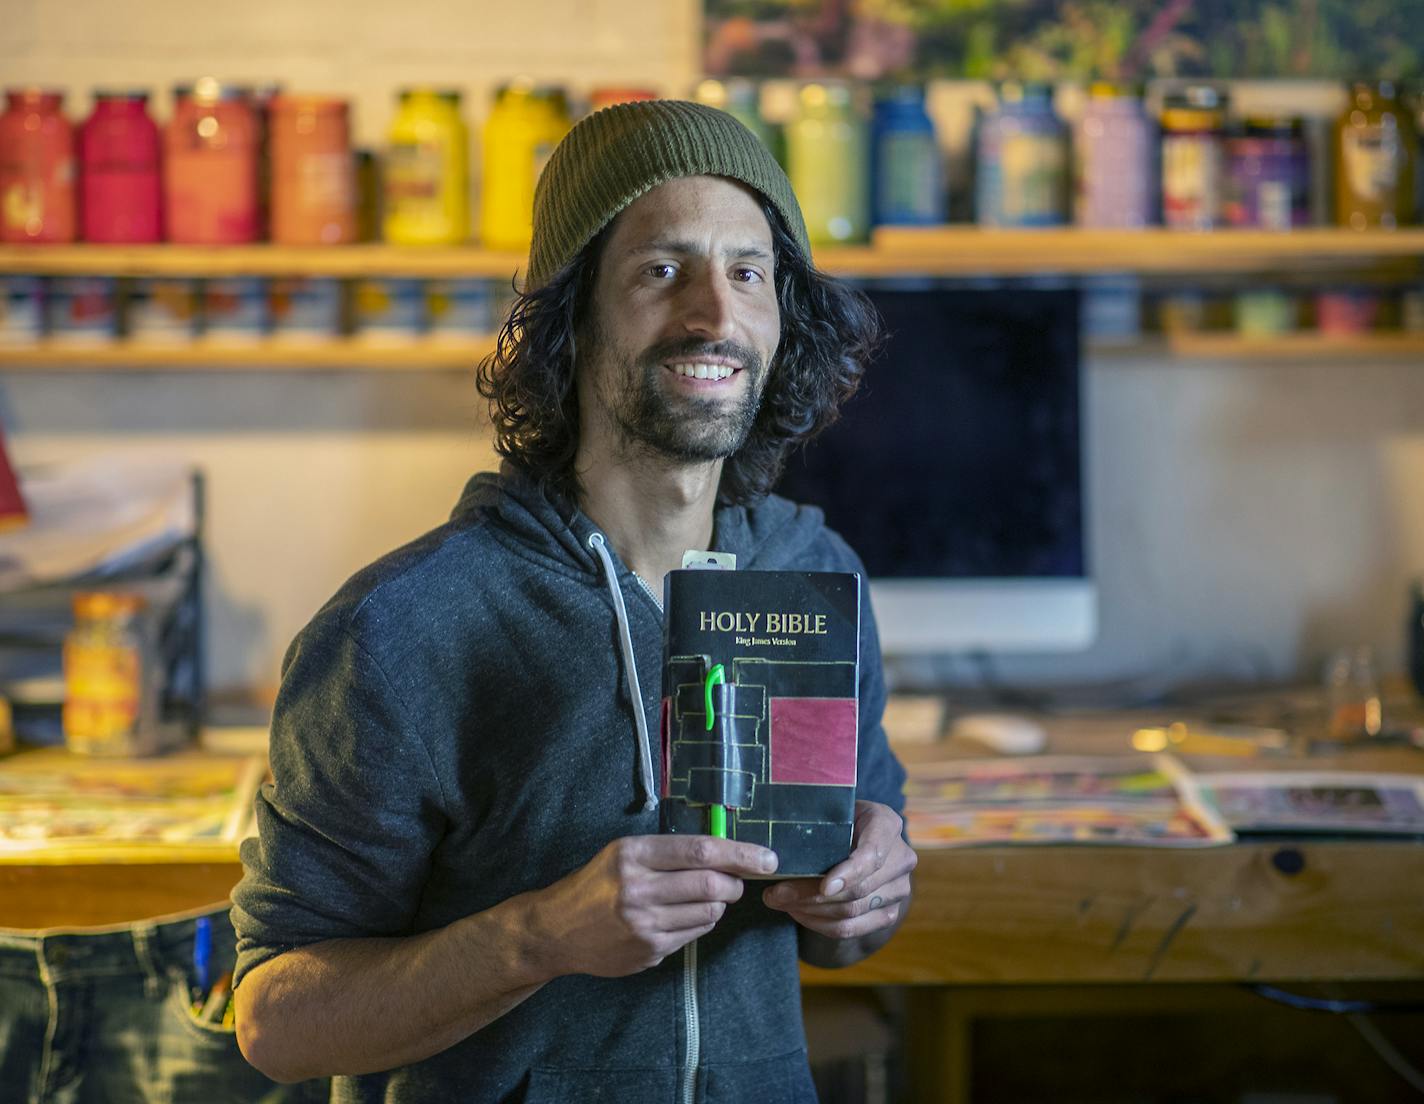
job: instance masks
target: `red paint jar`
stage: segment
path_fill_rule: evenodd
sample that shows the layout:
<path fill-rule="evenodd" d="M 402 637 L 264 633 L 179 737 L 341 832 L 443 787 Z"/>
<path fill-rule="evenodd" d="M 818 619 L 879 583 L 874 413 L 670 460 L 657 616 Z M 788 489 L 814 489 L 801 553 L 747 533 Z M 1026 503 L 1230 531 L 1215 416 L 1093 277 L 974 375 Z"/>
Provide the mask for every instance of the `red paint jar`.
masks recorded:
<path fill-rule="evenodd" d="M 169 241 L 192 244 L 240 244 L 259 240 L 260 217 L 258 180 L 260 125 L 255 108 L 246 90 L 205 79 L 193 85 L 175 88 L 175 112 L 163 134 L 164 221 Z"/>
<path fill-rule="evenodd" d="M 36 89 L 13 89 L 6 92 L 7 107 L 0 119 L 0 242 L 66 243 L 76 239 L 76 202 L 74 137 L 72 127 L 61 111 L 63 93 Z"/>
<path fill-rule="evenodd" d="M 105 243 L 148 243 L 161 241 L 160 144 L 158 128 L 146 111 L 147 92 L 95 92 L 95 109 L 79 130 L 79 156 L 82 173 L 82 235 L 85 241 Z"/>

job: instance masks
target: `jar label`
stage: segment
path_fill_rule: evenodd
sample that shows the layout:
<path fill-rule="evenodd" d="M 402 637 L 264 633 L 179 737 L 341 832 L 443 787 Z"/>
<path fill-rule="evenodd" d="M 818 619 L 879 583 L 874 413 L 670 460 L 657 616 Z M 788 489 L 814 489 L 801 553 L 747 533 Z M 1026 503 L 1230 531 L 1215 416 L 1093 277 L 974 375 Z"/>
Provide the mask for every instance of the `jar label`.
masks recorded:
<path fill-rule="evenodd" d="M 1163 216 L 1165 224 L 1172 227 L 1194 229 L 1209 229 L 1217 224 L 1222 200 L 1223 159 L 1220 144 L 1213 137 L 1204 135 L 1166 136 L 1162 143 L 1163 173 Z"/>
<path fill-rule="evenodd" d="M 69 642 L 64 649 L 65 691 L 62 719 L 66 740 L 81 750 L 96 750 L 105 743 L 124 739 L 132 735 L 138 722 L 142 686 L 140 657 L 137 649 L 117 644 L 93 644 Z"/>
<path fill-rule="evenodd" d="M 1065 144 L 1056 138 L 1022 134 L 1004 135 L 999 154 L 1002 193 L 1001 212 L 1006 221 L 1011 223 L 1019 220 L 1060 216 L 1063 212 L 1067 164 Z"/>
<path fill-rule="evenodd" d="M 1399 181 L 1402 149 L 1394 129 L 1378 126 L 1349 128 L 1342 136 L 1342 171 L 1351 191 L 1358 201 L 1392 205 Z"/>
<path fill-rule="evenodd" d="M 385 169 L 385 192 L 387 203 L 393 208 L 406 204 L 425 205 L 439 202 L 444 174 L 445 151 L 441 145 L 434 143 L 393 144 L 389 149 Z"/>

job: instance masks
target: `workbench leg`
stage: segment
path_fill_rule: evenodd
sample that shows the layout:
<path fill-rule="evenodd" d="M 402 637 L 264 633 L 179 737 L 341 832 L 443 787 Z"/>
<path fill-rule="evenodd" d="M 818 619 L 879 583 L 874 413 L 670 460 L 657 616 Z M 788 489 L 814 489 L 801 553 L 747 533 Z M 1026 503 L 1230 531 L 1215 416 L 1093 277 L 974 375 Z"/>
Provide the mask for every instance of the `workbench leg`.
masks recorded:
<path fill-rule="evenodd" d="M 971 1040 L 972 1018 L 954 999 L 954 991 L 948 987 L 913 987 L 907 993 L 907 1049 L 908 1101 L 943 1104 L 971 1104 Z"/>

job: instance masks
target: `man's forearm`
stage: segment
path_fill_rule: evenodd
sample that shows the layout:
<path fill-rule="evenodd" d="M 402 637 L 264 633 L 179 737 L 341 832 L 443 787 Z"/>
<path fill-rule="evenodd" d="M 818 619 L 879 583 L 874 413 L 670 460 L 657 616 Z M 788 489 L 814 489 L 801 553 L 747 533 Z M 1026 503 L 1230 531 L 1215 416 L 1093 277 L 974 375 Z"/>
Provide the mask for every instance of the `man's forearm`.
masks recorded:
<path fill-rule="evenodd" d="M 241 1050 L 250 1063 L 276 1081 L 293 1082 L 313 1077 L 375 1072 L 422 1060 L 464 1039 L 517 1006 L 550 979 L 541 971 L 530 935 L 531 895 L 526 894 L 437 930 L 410 937 L 331 940 L 287 952 L 252 969 L 235 992 L 237 1034 Z"/>

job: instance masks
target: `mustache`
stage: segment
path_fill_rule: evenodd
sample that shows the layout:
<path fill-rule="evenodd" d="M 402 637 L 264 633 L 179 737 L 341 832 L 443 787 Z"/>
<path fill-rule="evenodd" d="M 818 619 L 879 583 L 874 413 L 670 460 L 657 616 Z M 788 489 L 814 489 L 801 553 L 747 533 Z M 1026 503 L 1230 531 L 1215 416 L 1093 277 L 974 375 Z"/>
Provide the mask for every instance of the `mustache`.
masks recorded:
<path fill-rule="evenodd" d="M 744 369 L 760 369 L 762 365 L 760 356 L 750 348 L 734 341 L 707 342 L 695 339 L 683 338 L 659 343 L 648 348 L 640 359 L 644 366 L 655 366 L 666 360 L 676 358 L 716 357 L 730 359 Z"/>

